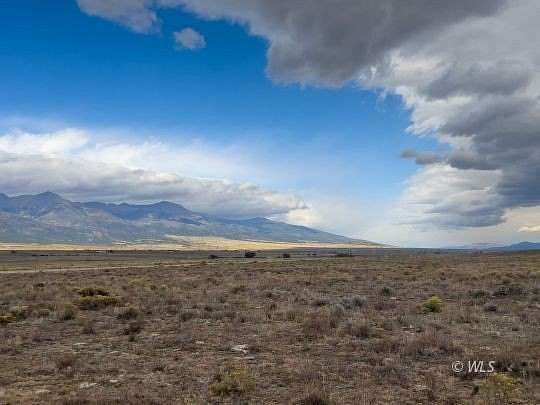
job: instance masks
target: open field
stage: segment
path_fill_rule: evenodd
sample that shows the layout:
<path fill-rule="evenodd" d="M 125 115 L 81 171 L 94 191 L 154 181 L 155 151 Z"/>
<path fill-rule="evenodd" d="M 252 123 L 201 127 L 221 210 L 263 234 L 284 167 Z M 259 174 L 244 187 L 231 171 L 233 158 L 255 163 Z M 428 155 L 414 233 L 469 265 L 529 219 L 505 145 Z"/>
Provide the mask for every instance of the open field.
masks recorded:
<path fill-rule="evenodd" d="M 86 245 L 76 244 L 37 244 L 28 243 L 24 244 L 14 243 L 0 243 L 0 251 L 10 250 L 25 251 L 104 251 L 108 250 L 123 251 L 145 251 L 149 250 L 156 251 L 178 250 L 190 252 L 196 250 L 229 250 L 233 251 L 242 250 L 272 250 L 295 249 L 336 249 L 383 248 L 384 246 L 375 244 L 353 243 L 296 242 L 284 242 L 253 240 L 238 240 L 214 237 L 191 237 L 184 236 L 180 237 L 176 237 L 169 243 L 118 243 L 110 245 L 100 245 L 90 244 Z"/>
<path fill-rule="evenodd" d="M 33 251 L 0 253 L 0 404 L 31 403 L 88 404 L 250 403 L 345 404 L 473 404 L 540 404 L 540 253 L 453 253 L 369 249 L 353 251 L 355 257 L 337 257 L 334 250 L 260 251 L 255 259 L 243 259 L 240 252 L 89 252 Z M 484 371 L 492 371 L 487 363 L 492 360 L 493 372 L 468 372 L 468 361 L 484 360 Z M 456 374 L 451 367 L 456 360 L 464 363 L 465 370 Z"/>

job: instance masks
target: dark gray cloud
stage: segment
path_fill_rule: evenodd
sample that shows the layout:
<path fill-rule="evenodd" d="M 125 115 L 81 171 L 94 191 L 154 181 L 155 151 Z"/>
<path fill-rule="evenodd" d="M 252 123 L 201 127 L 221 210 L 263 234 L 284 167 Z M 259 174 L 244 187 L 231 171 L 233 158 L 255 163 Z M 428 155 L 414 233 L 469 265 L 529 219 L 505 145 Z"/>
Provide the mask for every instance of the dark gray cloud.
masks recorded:
<path fill-rule="evenodd" d="M 442 162 L 443 158 L 439 155 L 434 153 L 426 152 L 420 152 L 410 149 L 408 149 L 401 152 L 400 156 L 405 159 L 414 159 L 416 164 L 421 165 L 428 165 Z"/>
<path fill-rule="evenodd" d="M 315 2 L 310 0 L 269 1 L 265 0 L 234 0 L 225 2 L 217 0 L 161 0 L 162 4 L 180 4 L 208 18 L 227 18 L 247 25 L 252 33 L 262 36 L 269 41 L 268 58 L 268 71 L 271 77 L 278 81 L 337 86 L 356 79 L 363 69 L 380 61 L 387 52 L 422 35 L 429 36 L 432 32 L 469 17 L 488 15 L 495 12 L 504 4 L 506 0 L 455 0 L 450 2 L 443 0 L 387 0 L 369 1 L 347 0 L 320 0 Z"/>
<path fill-rule="evenodd" d="M 492 94 L 509 95 L 529 84 L 535 72 L 534 67 L 526 66 L 518 61 L 495 61 L 494 63 L 484 66 L 478 63 L 474 63 L 470 65 L 464 65 L 460 63 L 453 63 L 445 67 L 443 73 L 435 80 L 426 82 L 425 86 L 420 89 L 421 93 L 429 97 L 442 99 L 459 94 L 465 95 L 476 94 Z"/>

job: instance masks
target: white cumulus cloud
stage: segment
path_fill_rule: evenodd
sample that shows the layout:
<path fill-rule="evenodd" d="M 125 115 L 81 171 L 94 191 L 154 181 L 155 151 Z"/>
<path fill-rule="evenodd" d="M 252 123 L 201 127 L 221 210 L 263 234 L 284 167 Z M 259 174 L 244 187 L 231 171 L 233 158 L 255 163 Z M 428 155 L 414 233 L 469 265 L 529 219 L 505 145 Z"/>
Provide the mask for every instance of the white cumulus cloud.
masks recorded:
<path fill-rule="evenodd" d="M 271 216 L 305 208 L 304 200 L 293 194 L 270 191 L 249 183 L 240 183 L 222 179 L 189 176 L 182 173 L 204 171 L 195 167 L 210 167 L 214 173 L 223 173 L 229 169 L 226 159 L 216 157 L 220 154 L 191 145 L 181 148 L 167 145 L 155 140 L 137 143 L 115 142 L 100 143 L 95 140 L 90 132 L 76 128 L 71 128 L 49 133 L 32 133 L 13 131 L 0 136 L 0 192 L 11 195 L 52 191 L 71 199 L 82 201 L 94 200 L 112 202 L 151 202 L 166 200 L 177 202 L 197 211 L 229 217 Z"/>
<path fill-rule="evenodd" d="M 176 45 L 179 50 L 185 49 L 194 51 L 199 50 L 206 47 L 206 41 L 203 35 L 193 29 L 188 27 L 189 28 L 185 28 L 178 32 L 174 32 L 173 34 Z"/>

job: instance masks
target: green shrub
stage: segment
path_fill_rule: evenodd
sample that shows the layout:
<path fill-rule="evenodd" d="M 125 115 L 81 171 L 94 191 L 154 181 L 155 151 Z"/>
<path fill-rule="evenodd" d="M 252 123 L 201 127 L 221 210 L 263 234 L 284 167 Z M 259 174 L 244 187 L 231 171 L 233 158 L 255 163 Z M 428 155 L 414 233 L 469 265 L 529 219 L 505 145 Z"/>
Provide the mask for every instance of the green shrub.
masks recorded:
<path fill-rule="evenodd" d="M 442 311 L 443 302 L 442 299 L 437 296 L 433 296 L 428 299 L 428 300 L 424 302 L 423 307 L 426 312 L 437 312 L 437 313 Z"/>

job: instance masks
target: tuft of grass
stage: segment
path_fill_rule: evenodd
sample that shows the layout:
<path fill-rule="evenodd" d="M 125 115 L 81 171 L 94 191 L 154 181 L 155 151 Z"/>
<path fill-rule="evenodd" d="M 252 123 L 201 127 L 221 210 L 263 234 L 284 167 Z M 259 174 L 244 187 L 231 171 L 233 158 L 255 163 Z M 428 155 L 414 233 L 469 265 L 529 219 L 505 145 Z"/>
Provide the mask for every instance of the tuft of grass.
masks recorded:
<path fill-rule="evenodd" d="M 442 311 L 443 304 L 443 300 L 437 296 L 432 296 L 427 300 L 423 303 L 423 307 L 424 311 L 438 313 Z"/>
<path fill-rule="evenodd" d="M 316 391 L 310 393 L 303 398 L 294 403 L 297 405 L 330 405 L 331 403 L 327 395 L 323 393 Z"/>
<path fill-rule="evenodd" d="M 228 396 L 234 394 L 242 394 L 251 391 L 255 385 L 255 379 L 249 370 L 244 367 L 239 367 L 219 372 L 215 377 L 213 382 L 210 387 L 210 389 L 214 395 L 221 396 Z"/>

